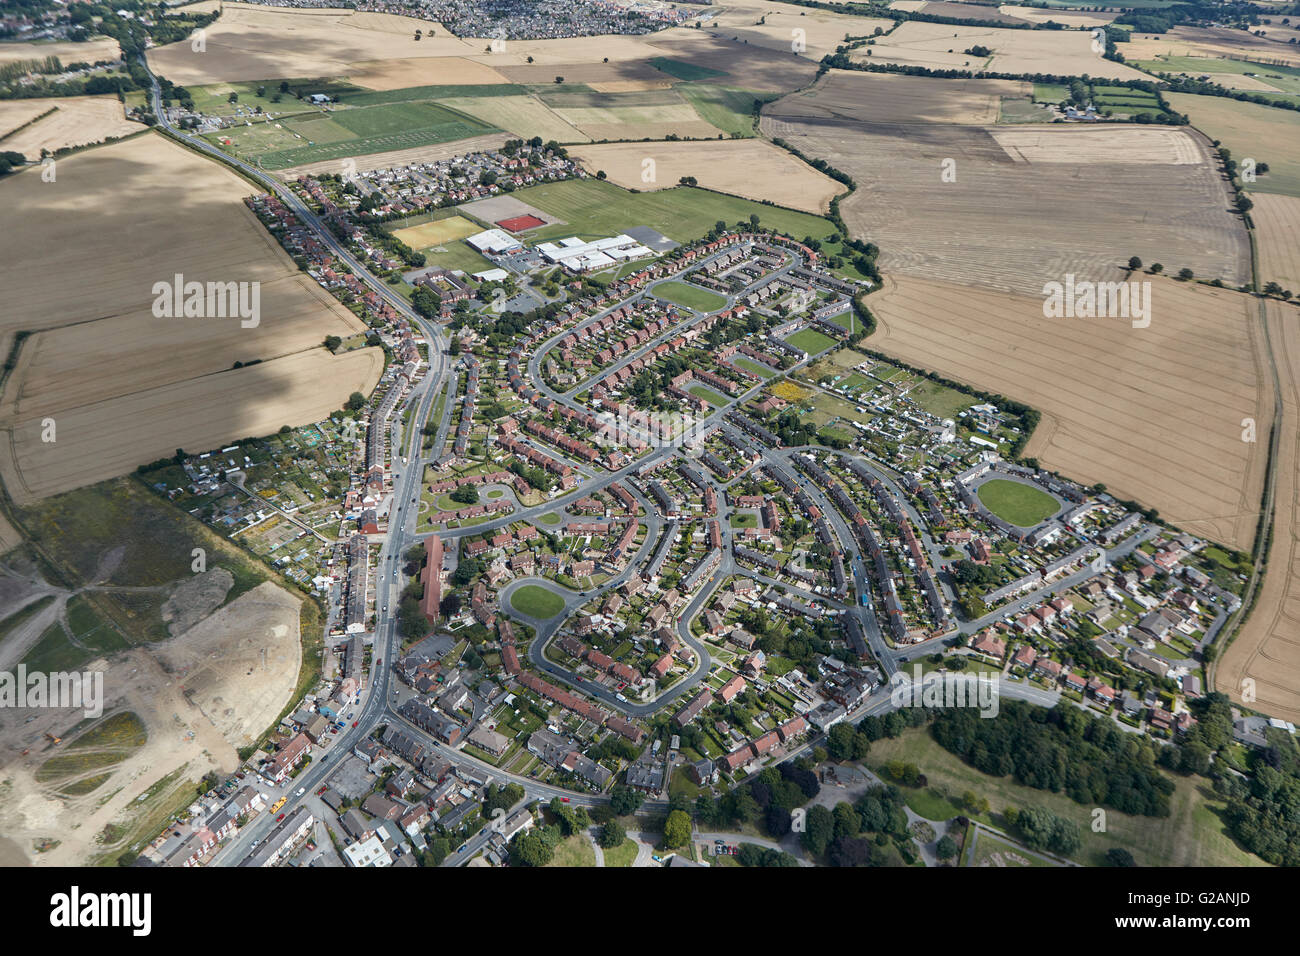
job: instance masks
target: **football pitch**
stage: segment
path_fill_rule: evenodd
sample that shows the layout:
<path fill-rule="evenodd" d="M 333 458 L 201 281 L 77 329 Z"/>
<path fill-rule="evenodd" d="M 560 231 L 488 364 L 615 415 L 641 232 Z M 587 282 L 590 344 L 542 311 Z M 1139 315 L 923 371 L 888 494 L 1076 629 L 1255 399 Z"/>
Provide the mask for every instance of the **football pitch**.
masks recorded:
<path fill-rule="evenodd" d="M 444 106 L 428 102 L 400 102 L 301 114 L 280 119 L 224 129 L 205 135 L 216 143 L 229 138 L 229 149 L 243 159 L 256 162 L 264 169 L 276 169 L 350 156 L 425 146 L 476 136 L 493 131 L 494 127 Z"/>

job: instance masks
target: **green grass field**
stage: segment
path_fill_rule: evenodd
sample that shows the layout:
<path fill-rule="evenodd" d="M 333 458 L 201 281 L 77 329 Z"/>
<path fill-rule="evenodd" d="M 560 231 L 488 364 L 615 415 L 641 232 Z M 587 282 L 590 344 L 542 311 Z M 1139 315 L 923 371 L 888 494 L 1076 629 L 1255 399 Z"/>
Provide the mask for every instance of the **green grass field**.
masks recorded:
<path fill-rule="evenodd" d="M 275 169 L 350 156 L 430 145 L 474 136 L 493 131 L 494 127 L 444 106 L 430 102 L 412 101 L 312 112 L 247 126 L 238 126 L 206 134 L 206 138 L 215 143 L 230 139 L 229 149 L 242 158 L 259 163 L 265 169 Z"/>
<path fill-rule="evenodd" d="M 907 730 L 898 738 L 873 741 L 867 764 L 878 770 L 894 759 L 916 764 L 927 777 L 930 788 L 957 795 L 968 789 L 990 801 L 992 815 L 974 815 L 983 822 L 1002 827 L 1001 814 L 1008 807 L 1040 806 L 1079 825 L 1085 840 L 1074 860 L 1089 865 L 1104 865 L 1106 850 L 1119 846 L 1131 851 L 1140 866 L 1262 866 L 1264 862 L 1235 846 L 1217 815 L 1225 805 L 1214 797 L 1208 781 L 1194 777 L 1173 777 L 1176 789 L 1171 798 L 1171 815 L 1164 818 L 1133 816 L 1107 809 L 1105 832 L 1092 832 L 1092 806 L 1076 803 L 1063 794 L 1033 789 L 1016 783 L 1010 777 L 996 778 L 982 774 L 936 744 L 924 728 Z"/>
<path fill-rule="evenodd" d="M 632 839 L 626 839 L 619 847 L 603 850 L 604 862 L 606 867 L 614 867 L 623 868 L 630 867 L 636 858 L 637 850 L 637 845 Z"/>
<path fill-rule="evenodd" d="M 1300 68 L 1236 60 L 1181 56 L 1169 56 L 1152 60 L 1132 61 L 1130 65 L 1151 72 L 1186 73 L 1195 77 L 1210 73 L 1212 82 L 1215 74 L 1250 75 L 1269 85 L 1274 86 L 1283 93 L 1300 94 Z"/>
<path fill-rule="evenodd" d="M 754 136 L 753 113 L 755 105 L 769 102 L 777 98 L 778 94 L 720 87 L 709 84 L 686 83 L 678 86 L 677 90 L 695 109 L 702 119 L 728 134 L 746 137 Z"/>
<path fill-rule="evenodd" d="M 811 355 L 815 355 L 836 344 L 834 339 L 812 328 L 806 328 L 784 339 L 788 344 L 803 350 Z"/>
<path fill-rule="evenodd" d="M 1036 103 L 1058 103 L 1069 98 L 1070 94 L 1069 90 L 1065 85 L 1035 83 L 1033 89 L 1033 98 Z"/>
<path fill-rule="evenodd" d="M 690 387 L 687 391 L 691 394 L 703 400 L 716 408 L 726 405 L 729 400 L 725 397 L 717 392 L 705 386 L 699 385 Z"/>
<path fill-rule="evenodd" d="M 595 851 L 585 831 L 573 835 L 565 839 L 555 848 L 553 857 L 547 867 L 596 867 Z"/>
<path fill-rule="evenodd" d="M 833 225 L 824 218 L 691 187 L 678 187 L 645 193 L 635 193 L 604 181 L 589 179 L 544 184 L 516 191 L 514 197 L 564 221 L 530 233 L 530 241 L 547 241 L 574 235 L 592 239 L 614 235 L 636 226 L 648 226 L 679 242 L 688 242 L 704 236 L 719 219 L 731 225 L 756 213 L 761 223 L 798 238 L 808 236 L 823 239 L 835 232 Z"/>
<path fill-rule="evenodd" d="M 747 358 L 733 356 L 730 360 L 732 364 L 747 371 L 751 372 L 763 379 L 769 379 L 775 375 L 776 371 L 770 367 Z"/>
<path fill-rule="evenodd" d="M 718 294 L 678 281 L 659 283 L 652 290 L 652 295 L 681 306 L 703 312 L 718 311 L 726 306 L 726 299 Z"/>
<path fill-rule="evenodd" d="M 655 57 L 648 62 L 655 68 L 679 80 L 696 81 L 726 75 L 724 72 L 685 62 L 664 57 Z"/>
<path fill-rule="evenodd" d="M 1013 524 L 1023 527 L 1033 527 L 1060 509 L 1060 503 L 1046 492 L 1025 483 L 1003 479 L 992 479 L 979 486 L 977 494 L 981 502 L 994 514 Z"/>
<path fill-rule="evenodd" d="M 955 418 L 959 412 L 972 406 L 975 402 L 970 396 L 928 380 L 923 380 L 911 388 L 906 395 L 926 411 L 941 418 Z"/>
<path fill-rule="evenodd" d="M 564 609 L 564 600 L 558 595 L 538 585 L 525 585 L 511 595 L 510 602 L 512 609 L 521 614 L 538 619 L 548 619 L 558 614 Z"/>

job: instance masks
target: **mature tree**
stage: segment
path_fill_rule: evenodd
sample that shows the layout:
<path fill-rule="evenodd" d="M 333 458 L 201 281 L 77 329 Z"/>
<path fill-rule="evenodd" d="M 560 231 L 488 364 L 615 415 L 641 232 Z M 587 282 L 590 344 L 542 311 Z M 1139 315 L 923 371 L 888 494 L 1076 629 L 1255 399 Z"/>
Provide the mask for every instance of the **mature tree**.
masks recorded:
<path fill-rule="evenodd" d="M 674 810 L 668 816 L 665 824 L 664 835 L 664 845 L 669 849 L 679 848 L 687 845 L 691 837 L 691 820 L 689 814 L 680 810 Z"/>
<path fill-rule="evenodd" d="M 605 849 L 612 849 L 621 846 L 626 838 L 625 828 L 615 819 L 610 819 L 601 827 L 598 837 L 598 844 Z"/>
<path fill-rule="evenodd" d="M 955 857 L 957 853 L 957 846 L 954 840 L 950 836 L 945 835 L 937 842 L 935 850 L 936 856 L 941 860 L 949 860 Z"/>
<path fill-rule="evenodd" d="M 825 853 L 835 835 L 835 818 L 830 810 L 820 805 L 815 805 L 808 810 L 804 821 L 805 829 L 801 839 L 802 845 L 812 856 L 820 856 Z"/>
<path fill-rule="evenodd" d="M 643 802 L 644 798 L 640 792 L 624 785 L 617 785 L 612 789 L 610 804 L 615 814 L 622 816 L 634 813 L 639 809 Z"/>

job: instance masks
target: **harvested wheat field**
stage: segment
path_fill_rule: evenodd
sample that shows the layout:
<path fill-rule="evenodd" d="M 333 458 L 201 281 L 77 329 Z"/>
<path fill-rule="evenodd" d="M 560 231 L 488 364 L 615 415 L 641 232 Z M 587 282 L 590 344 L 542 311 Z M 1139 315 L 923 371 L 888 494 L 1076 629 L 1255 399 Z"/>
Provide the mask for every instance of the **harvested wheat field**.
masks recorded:
<path fill-rule="evenodd" d="M 1193 94 L 1170 93 L 1166 95 L 1172 108 L 1188 115 L 1192 125 L 1230 149 L 1233 158 L 1239 162 L 1247 158 L 1268 163 L 1270 170 L 1250 186 L 1252 193 L 1268 192 L 1300 197 L 1300 124 L 1294 112 L 1218 97 Z"/>
<path fill-rule="evenodd" d="M 1251 708 L 1291 721 L 1300 721 L 1300 521 L 1300 338 L 1293 308 L 1273 302 L 1266 305 L 1270 339 L 1281 383 L 1282 415 L 1276 477 L 1272 538 L 1265 575 L 1252 611 L 1217 665 L 1214 690 L 1223 691 L 1239 703 L 1253 680 L 1253 700 L 1247 702 Z"/>
<path fill-rule="evenodd" d="M 937 123 L 967 125 L 994 125 L 998 120 L 1001 97 L 1030 96 L 1032 85 L 1022 81 L 986 79 L 943 79 L 895 74 L 831 70 L 811 88 L 793 93 L 765 107 L 764 115 L 775 117 L 811 117 L 879 124 L 905 125 L 915 123 Z"/>
<path fill-rule="evenodd" d="M 603 169 L 610 181 L 622 186 L 647 191 L 675 186 L 683 176 L 693 176 L 702 187 L 755 200 L 763 200 L 820 215 L 826 212 L 833 197 L 845 189 L 842 185 L 804 163 L 789 153 L 760 139 L 731 141 L 632 143 L 575 147 L 569 151 L 593 172 Z M 642 177 L 646 158 L 654 161 L 654 181 L 645 183 Z"/>
<path fill-rule="evenodd" d="M 882 270 L 1038 296 L 1044 282 L 1070 274 L 1095 280 L 1115 280 L 1131 255 L 1162 263 L 1171 273 L 1187 267 L 1197 276 L 1239 285 L 1249 277 L 1249 243 L 1242 221 L 1230 212 L 1230 197 L 1206 142 L 1192 130 L 1167 128 L 1062 126 L 1033 128 L 924 125 L 863 127 L 860 123 L 826 118 L 764 116 L 760 123 L 767 136 L 783 138 L 809 157 L 819 157 L 853 176 L 858 187 L 839 207 L 852 236 L 879 244 Z M 1187 162 L 1190 149 L 1200 161 Z M 956 181 L 943 180 L 947 168 Z"/>
<path fill-rule="evenodd" d="M 1177 26 L 1165 34 L 1134 34 L 1124 48 L 1126 59 L 1145 60 L 1161 56 L 1219 57 L 1255 60 L 1264 63 L 1300 66 L 1300 53 L 1293 44 L 1256 36 L 1246 31 L 1223 28 L 1202 28 Z"/>
<path fill-rule="evenodd" d="M 721 39 L 782 52 L 793 52 L 815 61 L 834 52 L 849 37 L 865 37 L 874 35 L 876 30 L 889 31 L 895 23 L 889 19 L 842 15 L 814 9 L 797 11 L 787 6 L 767 4 L 768 10 L 758 13 L 731 11 L 730 4 L 719 17 L 704 23 L 703 30 Z"/>
<path fill-rule="evenodd" d="M 1300 198 L 1264 193 L 1254 193 L 1253 198 L 1255 204 L 1251 214 L 1255 226 L 1258 258 L 1258 274 L 1261 286 L 1273 280 L 1285 289 L 1300 295 Z"/>
<path fill-rule="evenodd" d="M 1085 483 L 1104 482 L 1112 493 L 1157 508 L 1164 519 L 1188 531 L 1236 548 L 1252 546 L 1265 467 L 1266 442 L 1242 442 L 1243 418 L 1254 418 L 1258 435 L 1267 436 L 1273 408 L 1272 382 L 1263 366 L 1255 300 L 1238 293 L 1164 279 L 1151 281 L 1151 325 L 1140 329 L 1124 318 L 1044 318 L 1042 296 L 1008 296 L 937 281 L 897 276 L 869 301 L 880 327 L 866 345 L 917 366 L 1029 404 L 1044 416 L 1024 452 L 1048 468 Z"/>
<path fill-rule="evenodd" d="M 648 59 L 614 61 L 609 63 L 593 62 L 582 60 L 541 65 L 503 65 L 496 69 L 511 82 L 528 85 L 553 84 L 555 76 L 562 76 L 567 84 L 583 84 L 592 88 L 608 92 L 668 89 L 674 81 L 672 77 L 655 68 Z M 606 39 L 602 37 L 594 41 L 598 43 Z M 653 51 L 646 50 L 646 54 L 653 55 Z"/>
<path fill-rule="evenodd" d="M 491 133 L 480 136 L 400 150 L 368 154 L 354 157 L 322 161 L 276 170 L 274 175 L 287 182 L 304 175 L 334 174 L 343 172 L 345 168 L 361 171 L 389 168 L 408 164 L 435 162 L 468 153 L 500 148 L 512 135 L 505 133 Z"/>
<path fill-rule="evenodd" d="M 0 478 L 18 504 L 133 471 L 137 465 L 172 455 L 177 448 L 208 449 L 247 436 L 271 434 L 286 424 L 295 427 L 320 421 L 339 408 L 353 391 L 368 393 L 376 387 L 383 370 L 383 355 L 379 349 L 364 349 L 333 356 L 320 347 L 254 365 L 127 392 L 89 404 L 70 407 L 56 415 L 57 442 L 42 441 L 44 411 L 6 417 L 0 435 Z"/>
<path fill-rule="evenodd" d="M 352 390 L 368 390 L 377 380 L 377 349 L 333 359 L 321 346 L 326 335 L 350 336 L 366 327 L 297 268 L 241 202 L 253 189 L 242 178 L 157 135 L 146 135 L 60 160 L 57 182 L 25 189 L 38 175 L 31 169 L 0 184 L 0 213 L 11 226 L 0 233 L 0 253 L 11 266 L 6 289 L 12 307 L 0 332 L 30 331 L 0 398 L 0 455 L 8 459 L 4 474 L 16 499 L 46 494 L 126 472 L 178 447 L 212 447 L 230 439 L 312 421 L 339 407 Z M 240 318 L 156 318 L 154 283 L 173 283 L 178 273 L 187 281 L 257 283 L 261 316 L 256 327 L 244 328 Z M 57 420 L 57 442 L 39 442 L 40 422 L 47 417 Z M 96 208 L 96 229 L 86 227 L 85 209 Z M 67 281 L 68 263 L 75 263 L 77 281 Z M 227 390 L 234 402 L 212 398 Z M 262 362 L 235 371 L 234 363 Z"/>
<path fill-rule="evenodd" d="M 718 128 L 703 120 L 689 102 L 681 101 L 658 104 L 561 107 L 553 108 L 554 114 L 592 140 L 663 139 L 671 135 L 687 138 L 714 138 L 720 134 Z M 671 90 L 663 92 L 677 98 Z"/>
<path fill-rule="evenodd" d="M 540 136 L 543 140 L 563 143 L 584 142 L 590 138 L 556 112 L 532 95 L 513 96 L 463 97 L 441 98 L 438 102 L 520 137 L 529 138 Z"/>
<path fill-rule="evenodd" d="M 1024 25 L 1027 20 L 1010 12 L 1004 7 L 994 7 L 983 4 L 975 4 L 945 0 L 931 0 L 921 8 L 919 12 L 929 15 L 961 19 L 971 19 L 985 21 L 992 25 Z"/>
<path fill-rule="evenodd" d="M 209 771 L 229 773 L 238 765 L 237 749 L 253 742 L 291 700 L 301 662 L 298 597 L 266 581 L 170 640 L 122 652 L 109 660 L 104 679 L 106 719 L 86 730 L 85 737 L 130 720 L 129 742 L 121 734 L 95 737 L 100 746 L 77 746 L 80 736 L 53 751 L 43 734 L 65 736 L 82 719 L 80 710 L 8 710 L 0 715 L 0 730 L 14 752 L 5 754 L 6 799 L 0 805 L 0 829 L 32 863 L 43 866 L 79 865 L 104 855 L 111 861 L 136 839 L 152 837 L 164 820 L 149 821 L 181 791 Z M 66 774 L 49 780 L 49 762 L 54 756 L 65 762 Z M 57 838 L 58 846 L 38 854 L 31 851 L 36 841 Z"/>
<path fill-rule="evenodd" d="M 854 61 L 921 66 L 931 69 L 960 69 L 982 72 L 1021 74 L 1089 75 L 1095 78 L 1144 79 L 1148 76 L 1130 67 L 1106 59 L 1092 49 L 1092 35 L 1086 32 L 1072 31 L 1003 29 L 906 21 L 889 35 L 878 39 L 873 46 L 861 48 L 853 54 Z M 985 46 L 993 51 L 990 58 L 979 57 L 963 52 L 975 46 Z"/>
<path fill-rule="evenodd" d="M 144 125 L 126 119 L 122 103 L 113 95 L 34 99 L 21 102 L 39 105 L 41 114 L 52 108 L 53 112 L 28 126 L 0 139 L 0 149 L 19 151 L 30 159 L 40 158 L 43 150 L 56 151 L 63 148 L 92 144 L 144 131 Z"/>
<path fill-rule="evenodd" d="M 451 86 L 507 84 L 507 78 L 490 66 L 461 56 L 427 56 L 386 60 L 364 61 L 352 65 L 348 78 L 352 83 L 374 90 L 392 90 L 413 87 L 439 85 Z"/>
<path fill-rule="evenodd" d="M 50 56 L 57 56 L 64 65 L 80 62 L 93 63 L 122 59 L 118 41 L 105 37 L 100 37 L 82 43 L 66 42 L 46 42 L 0 43 L 0 63 L 43 59 Z"/>
<path fill-rule="evenodd" d="M 9 100 L 0 100 L 0 141 L 26 124 L 53 109 L 57 99 L 53 98 L 47 99 Z"/>
<path fill-rule="evenodd" d="M 355 70 L 362 73 L 373 72 L 373 62 L 467 56 L 484 50 L 478 42 L 454 38 L 440 24 L 401 16 L 336 9 L 293 9 L 226 3 L 221 17 L 204 31 L 205 50 L 195 52 L 190 39 L 155 48 L 147 53 L 151 69 L 182 86 L 196 86 L 226 81 L 350 75 Z M 413 38 L 417 29 L 425 34 L 419 42 Z"/>
<path fill-rule="evenodd" d="M 1003 4 L 998 8 L 1001 13 L 1032 23 L 1043 23 L 1051 21 L 1073 28 L 1102 26 L 1113 21 L 1119 14 L 1118 10 L 1108 11 L 1078 12 Z"/>

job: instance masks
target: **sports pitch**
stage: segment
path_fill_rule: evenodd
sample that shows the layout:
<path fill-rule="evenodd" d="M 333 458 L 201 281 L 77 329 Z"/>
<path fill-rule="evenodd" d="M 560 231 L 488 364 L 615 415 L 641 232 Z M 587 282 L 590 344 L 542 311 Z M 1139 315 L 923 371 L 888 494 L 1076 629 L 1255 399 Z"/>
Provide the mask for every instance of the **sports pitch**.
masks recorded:
<path fill-rule="evenodd" d="M 716 294 L 685 283 L 673 281 L 661 283 L 653 288 L 652 295 L 681 306 L 703 312 L 716 311 L 726 306 L 726 299 Z"/>
<path fill-rule="evenodd" d="M 441 105 L 429 102 L 401 102 L 302 114 L 219 130 L 205 136 L 247 160 L 255 161 L 264 169 L 276 169 L 350 156 L 426 146 L 475 136 L 494 130 L 493 126 Z"/>
<path fill-rule="evenodd" d="M 458 240 L 474 234 L 481 230 L 478 225 L 461 216 L 453 216 L 448 218 L 429 222 L 396 230 L 391 234 L 414 249 L 423 249 L 440 246 L 448 242 Z"/>
<path fill-rule="evenodd" d="M 1060 507 L 1059 502 L 1049 494 L 1023 482 L 1000 479 L 992 479 L 980 485 L 977 492 L 980 501 L 996 515 L 1020 527 L 1033 527 L 1058 511 Z"/>

